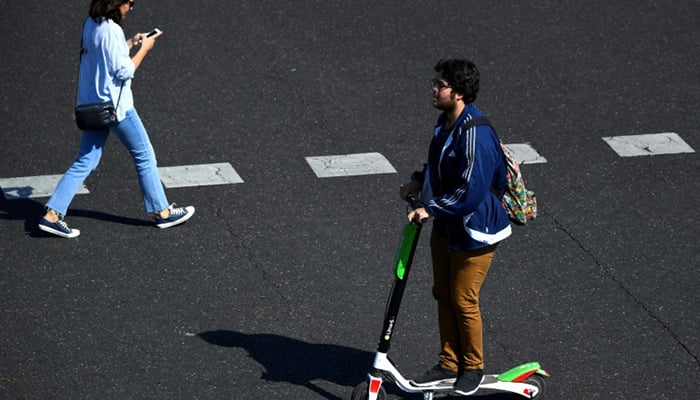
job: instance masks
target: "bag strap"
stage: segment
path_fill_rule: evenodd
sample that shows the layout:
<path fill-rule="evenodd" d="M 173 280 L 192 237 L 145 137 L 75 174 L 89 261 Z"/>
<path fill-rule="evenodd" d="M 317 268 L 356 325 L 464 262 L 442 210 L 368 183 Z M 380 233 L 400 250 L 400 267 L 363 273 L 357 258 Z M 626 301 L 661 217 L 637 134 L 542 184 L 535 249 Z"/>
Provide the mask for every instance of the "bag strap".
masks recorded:
<path fill-rule="evenodd" d="M 79 53 L 79 60 L 78 71 L 79 69 L 78 75 L 76 91 L 76 99 L 78 94 L 80 79 L 80 65 L 83 54 L 86 54 L 88 51 L 84 48 L 83 35 L 85 27 L 87 23 L 88 18 L 86 18 L 80 33 L 81 41 Z M 118 97 L 118 100 L 115 106 L 115 110 L 118 109 L 123 89 L 124 83 L 126 83 L 122 80 Z"/>
<path fill-rule="evenodd" d="M 496 132 L 495 128 L 493 127 L 488 119 L 484 117 L 476 117 L 469 120 L 465 121 L 461 128 L 465 131 L 477 126 L 482 125 L 486 125 L 490 127 L 496 136 L 500 145 L 502 143 Z M 452 130 L 453 140 L 455 140 L 456 133 L 456 129 Z"/>
<path fill-rule="evenodd" d="M 497 134 L 495 130 L 488 119 L 484 117 L 477 117 L 465 122 L 462 129 L 467 130 L 473 127 L 481 125 L 486 125 L 490 127 L 496 136 L 500 145 L 504 146 Z M 508 160 L 507 155 L 503 151 L 503 159 L 506 166 L 506 171 L 508 167 Z M 491 190 L 493 194 L 499 197 L 499 195 L 492 186 Z"/>
<path fill-rule="evenodd" d="M 488 125 L 494 132 L 495 134 L 495 130 L 488 119 L 484 117 L 477 117 L 472 119 L 465 122 L 462 129 L 467 130 L 473 127 L 481 125 Z"/>
<path fill-rule="evenodd" d="M 487 118 L 483 117 L 476 117 L 471 119 L 464 122 L 462 126 L 463 131 L 466 131 L 474 127 L 481 125 L 487 125 L 492 129 L 494 133 L 496 133 L 495 129 Z M 457 129 L 453 129 L 451 134 L 453 135 L 452 139 L 456 141 L 456 133 Z M 496 135 L 497 139 L 498 137 L 497 133 Z M 499 142 L 500 144 L 500 137 Z"/>

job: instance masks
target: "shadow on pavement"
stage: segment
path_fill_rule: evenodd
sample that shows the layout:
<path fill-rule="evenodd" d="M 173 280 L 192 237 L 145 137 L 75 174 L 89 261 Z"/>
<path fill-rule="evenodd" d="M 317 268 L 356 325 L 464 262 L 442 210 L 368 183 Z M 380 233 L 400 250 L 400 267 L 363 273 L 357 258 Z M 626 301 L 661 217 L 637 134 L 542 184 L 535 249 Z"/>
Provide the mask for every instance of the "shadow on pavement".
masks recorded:
<path fill-rule="evenodd" d="M 262 365 L 265 369 L 262 379 L 275 382 L 287 382 L 292 384 L 306 387 L 327 399 L 339 400 L 343 399 L 315 385 L 312 381 L 317 380 L 323 380 L 349 388 L 345 398 L 349 398 L 353 387 L 364 380 L 373 360 L 374 354 L 369 352 L 332 344 L 315 344 L 273 334 L 246 334 L 234 331 L 219 330 L 200 333 L 198 336 L 207 342 L 217 346 L 241 348 L 246 350 L 250 357 Z"/>
<path fill-rule="evenodd" d="M 350 398 L 350 393 L 354 387 L 365 380 L 374 358 L 374 352 L 363 351 L 348 347 L 330 344 L 316 344 L 273 334 L 248 334 L 225 330 L 202 332 L 198 336 L 210 344 L 219 346 L 245 349 L 252 358 L 262 365 L 265 369 L 262 379 L 275 382 L 285 382 L 305 387 L 330 400 L 345 400 Z M 345 397 L 339 397 L 313 384 L 313 380 L 323 380 L 349 388 Z M 401 399 L 423 399 L 422 394 L 411 394 L 402 392 L 392 384 L 388 384 L 384 386 L 388 393 Z M 473 398 L 484 400 L 496 400 L 521 399 L 522 397 L 510 394 L 490 394 Z M 456 399 L 464 397 L 443 397 L 443 399 Z"/>
<path fill-rule="evenodd" d="M 24 230 L 32 237 L 41 237 L 54 236 L 41 231 L 37 228 L 40 218 L 45 214 L 44 204 L 31 199 L 7 200 L 0 197 L 0 220 L 25 220 Z M 130 218 L 102 212 L 89 210 L 75 209 L 68 209 L 68 217 L 89 218 L 108 222 L 136 226 L 153 226 L 153 221 L 149 220 Z"/>

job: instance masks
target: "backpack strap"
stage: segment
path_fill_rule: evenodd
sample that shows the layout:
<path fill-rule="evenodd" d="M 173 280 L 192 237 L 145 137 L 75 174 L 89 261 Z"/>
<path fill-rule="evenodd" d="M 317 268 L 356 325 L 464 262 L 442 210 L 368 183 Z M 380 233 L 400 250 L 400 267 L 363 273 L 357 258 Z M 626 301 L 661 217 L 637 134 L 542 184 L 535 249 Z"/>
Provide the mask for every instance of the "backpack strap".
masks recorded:
<path fill-rule="evenodd" d="M 507 156 L 503 150 L 504 146 L 497 134 L 495 130 L 488 119 L 484 117 L 478 117 L 464 122 L 463 129 L 466 130 L 470 129 L 473 127 L 481 125 L 486 125 L 490 127 L 496 136 L 504 156 L 504 163 L 506 167 L 506 173 L 508 166 L 508 160 Z M 499 195 L 493 187 L 491 187 L 491 192 L 498 197 L 500 197 Z"/>
<path fill-rule="evenodd" d="M 484 117 L 477 117 L 467 121 L 466 120 L 463 126 L 464 129 L 467 130 L 473 127 L 481 125 L 487 125 L 493 129 L 495 133 L 495 130 L 488 119 Z"/>
<path fill-rule="evenodd" d="M 482 125 L 486 125 L 490 127 L 495 135 L 497 140 L 498 140 L 499 144 L 503 145 L 503 144 L 495 129 L 487 118 L 483 117 L 477 117 L 470 120 L 465 121 L 462 127 L 464 131 L 468 130 L 474 127 Z M 454 132 L 453 130 L 453 134 L 455 134 Z"/>
<path fill-rule="evenodd" d="M 481 125 L 489 125 L 495 134 L 495 130 L 488 119 L 484 117 L 477 117 L 471 119 L 464 122 L 462 126 L 463 131 L 467 131 L 473 127 Z M 453 140 L 456 140 L 457 133 L 457 129 L 452 129 L 451 135 Z M 499 141 L 500 143 L 500 138 Z"/>

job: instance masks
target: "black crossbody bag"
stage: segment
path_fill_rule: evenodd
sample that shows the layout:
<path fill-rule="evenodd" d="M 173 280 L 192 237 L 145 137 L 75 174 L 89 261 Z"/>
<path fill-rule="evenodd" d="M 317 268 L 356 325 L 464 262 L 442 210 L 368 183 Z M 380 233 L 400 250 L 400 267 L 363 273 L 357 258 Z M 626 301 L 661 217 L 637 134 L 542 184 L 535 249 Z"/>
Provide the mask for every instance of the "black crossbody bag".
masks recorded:
<path fill-rule="evenodd" d="M 120 101 L 124 83 L 122 82 L 116 107 L 111 101 L 99 103 L 93 103 L 75 106 L 75 118 L 77 126 L 83 131 L 90 130 L 107 130 L 117 122 L 117 114 L 116 110 Z M 81 39 L 80 60 L 87 51 L 83 46 L 82 36 L 84 31 L 85 26 L 84 24 L 81 33 Z M 80 75 L 79 71 L 78 80 L 78 86 L 79 88 Z"/>

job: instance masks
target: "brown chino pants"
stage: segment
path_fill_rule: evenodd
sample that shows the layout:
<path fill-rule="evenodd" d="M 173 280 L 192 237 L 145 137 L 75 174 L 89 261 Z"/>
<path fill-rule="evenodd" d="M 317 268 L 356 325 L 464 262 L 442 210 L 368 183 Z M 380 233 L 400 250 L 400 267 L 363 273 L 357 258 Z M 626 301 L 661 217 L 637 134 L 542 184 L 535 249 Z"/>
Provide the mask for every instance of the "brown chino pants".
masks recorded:
<path fill-rule="evenodd" d="M 481 249 L 471 251 L 459 250 L 450 252 L 447 239 L 433 231 L 430 238 L 434 281 L 433 294 L 438 304 L 438 314 L 441 348 L 439 359 L 443 369 L 456 372 L 468 369 L 484 369 L 483 353 L 482 322 L 479 304 L 479 293 L 488 271 L 496 249 L 497 244 Z"/>

